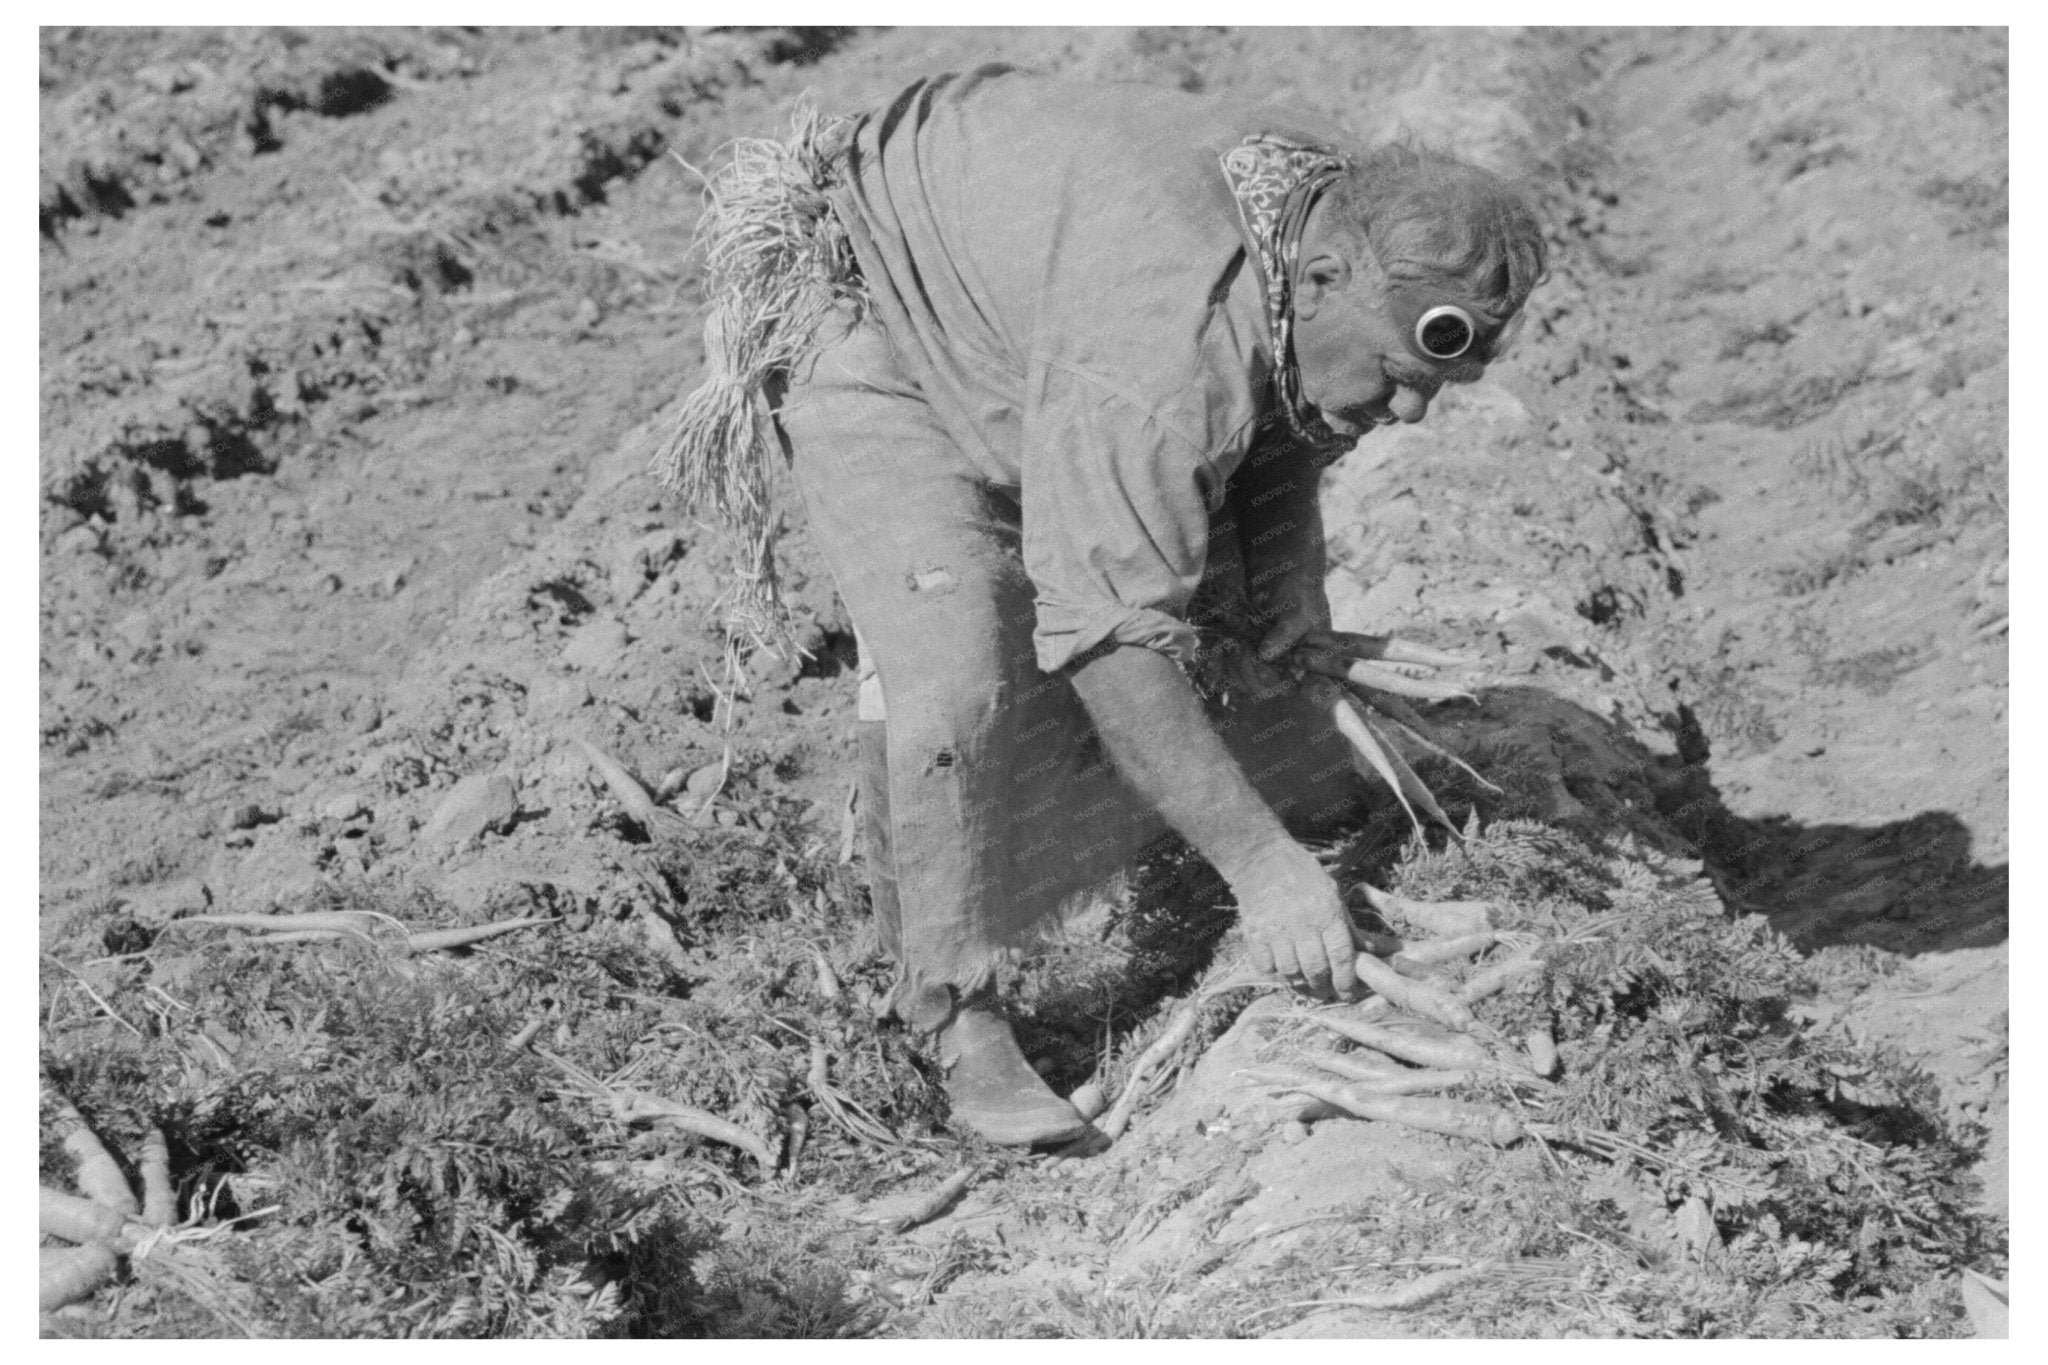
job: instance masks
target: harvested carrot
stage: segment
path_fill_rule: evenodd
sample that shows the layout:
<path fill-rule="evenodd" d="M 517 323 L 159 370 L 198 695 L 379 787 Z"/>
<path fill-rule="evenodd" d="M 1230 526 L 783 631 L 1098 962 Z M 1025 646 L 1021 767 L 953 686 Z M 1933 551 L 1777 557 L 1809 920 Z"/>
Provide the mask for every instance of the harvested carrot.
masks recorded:
<path fill-rule="evenodd" d="M 176 1220 L 176 1194 L 171 1181 L 168 1145 L 161 1128 L 152 1126 L 145 1135 L 140 1148 L 138 1164 L 143 1188 L 142 1219 L 152 1227 L 167 1227 Z"/>
<path fill-rule="evenodd" d="M 76 1184 L 85 1197 L 131 1218 L 139 1212 L 140 1206 L 121 1168 L 69 1099 L 53 1090 L 48 1092 L 56 1107 L 55 1126 L 64 1149 L 74 1160 Z"/>
<path fill-rule="evenodd" d="M 1532 956 L 1524 956 L 1507 960 L 1481 970 L 1468 979 L 1458 990 L 1458 999 L 1465 1004 L 1475 1003 L 1498 993 L 1512 982 L 1526 975 L 1543 970 L 1542 959 Z"/>
<path fill-rule="evenodd" d="M 1330 716 L 1338 731 L 1353 749 L 1355 766 L 1368 778 L 1375 776 L 1393 790 L 1419 835 L 1424 828 L 1414 809 L 1418 804 L 1456 838 L 1460 833 L 1398 754 L 1381 742 L 1359 709 L 1342 688 L 1321 677 L 1304 679 L 1302 694 Z"/>
<path fill-rule="evenodd" d="M 1356 1084 L 1340 1084 L 1331 1082 L 1293 1087 L 1302 1093 L 1337 1106 L 1358 1117 L 1374 1121 L 1393 1123 L 1506 1148 L 1526 1134 L 1520 1121 L 1505 1111 L 1463 1101 L 1380 1094 Z"/>
<path fill-rule="evenodd" d="M 1365 1050 L 1348 1053 L 1327 1052 L 1311 1054 L 1309 1060 L 1317 1067 L 1355 1081 L 1368 1082 L 1388 1080 L 1407 1073 L 1409 1069 L 1378 1052 Z"/>
<path fill-rule="evenodd" d="M 336 930 L 312 929 L 265 933 L 261 941 L 268 945 L 278 945 L 302 942 L 331 942 L 349 938 L 363 939 L 364 935 Z"/>
<path fill-rule="evenodd" d="M 100 1243 L 122 1253 L 129 1251 L 148 1230 L 119 1212 L 87 1198 L 40 1186 L 39 1233 L 76 1243 Z"/>
<path fill-rule="evenodd" d="M 1301 636 L 1301 643 L 1313 649 L 1333 650 L 1353 658 L 1382 661 L 1392 664 L 1420 665 L 1434 668 L 1475 666 L 1482 661 L 1477 657 L 1459 654 L 1409 642 L 1395 637 L 1331 630 L 1312 630 Z"/>
<path fill-rule="evenodd" d="M 1401 975 L 1392 967 L 1368 954 L 1360 954 L 1355 960 L 1355 967 L 1360 980 L 1378 994 L 1387 998 L 1397 1007 L 1416 1015 L 1461 1031 L 1470 1029 L 1476 1021 L 1469 1008 L 1457 997 L 1432 983 L 1410 979 Z"/>
<path fill-rule="evenodd" d="M 1425 721 L 1410 707 L 1398 698 L 1385 693 L 1373 695 L 1371 705 L 1398 730 L 1418 746 L 1461 769 L 1479 785 L 1498 795 L 1503 789 L 1487 779 L 1462 758 L 1447 748 Z"/>
<path fill-rule="evenodd" d="M 39 1309 L 48 1312 L 85 1299 L 114 1278 L 118 1260 L 116 1253 L 106 1246 L 97 1243 L 63 1248 L 43 1248 L 39 1257 Z"/>
<path fill-rule="evenodd" d="M 836 1002 L 843 997 L 843 989 L 839 977 L 823 950 L 812 944 L 810 949 L 819 997 L 828 1002 Z"/>
<path fill-rule="evenodd" d="M 784 1102 L 783 1113 L 788 1136 L 786 1142 L 785 1175 L 793 1178 L 808 1135 L 808 1114 L 802 1105 L 791 1099 Z"/>
<path fill-rule="evenodd" d="M 1366 1092 L 1389 1095 L 1430 1093 L 1469 1083 L 1481 1077 L 1482 1073 L 1473 1069 L 1451 1070 L 1395 1068 L 1381 1069 L 1358 1065 L 1353 1057 L 1340 1054 L 1319 1054 L 1309 1059 L 1318 1066 L 1343 1077 Z"/>
<path fill-rule="evenodd" d="M 1405 964 L 1420 967 L 1432 967 L 1468 959 L 1494 945 L 1498 936 L 1489 930 L 1448 938 L 1431 940 L 1404 945 L 1399 953 L 1389 960 L 1398 969 Z"/>
<path fill-rule="evenodd" d="M 683 816 L 659 807 L 641 784 L 628 773 L 624 767 L 608 754 L 580 736 L 569 736 L 632 820 L 650 836 L 674 836 L 687 832 L 690 824 Z"/>
<path fill-rule="evenodd" d="M 1242 1068 L 1234 1074 L 1259 1084 L 1278 1088 L 1298 1090 L 1306 1086 L 1328 1083 L 1328 1077 L 1300 1068 L 1268 1065 Z"/>
<path fill-rule="evenodd" d="M 480 925 L 410 933 L 407 938 L 407 946 L 411 951 L 420 953 L 465 947 L 526 928 L 560 922 L 559 918 L 526 916 Z"/>
<path fill-rule="evenodd" d="M 1121 1135 L 1146 1091 L 1143 1082 L 1148 1080 L 1153 1070 L 1174 1054 L 1192 1036 L 1207 996 L 1203 994 L 1190 999 L 1183 1004 L 1166 1029 L 1139 1057 L 1133 1065 L 1122 1091 L 1104 1119 L 1096 1125 L 1101 1134 L 1113 1139 Z M 1079 1140 L 1075 1145 L 1093 1141 L 1092 1137 Z"/>
<path fill-rule="evenodd" d="M 1424 1274 L 1390 1290 L 1338 1298 L 1301 1301 L 1275 1306 L 1275 1310 L 1320 1307 L 1348 1307 L 1382 1311 L 1401 1311 L 1420 1307 L 1439 1299 L 1459 1288 L 1501 1269 L 1501 1262 L 1483 1261 L 1459 1267 L 1448 1268 Z"/>
<path fill-rule="evenodd" d="M 1379 913 L 1404 922 L 1434 937 L 1450 937 L 1471 934 L 1493 927 L 1495 910 L 1491 903 L 1478 901 L 1426 902 L 1407 899 L 1364 883 L 1364 890 L 1370 904 Z"/>
<path fill-rule="evenodd" d="M 288 914 L 212 913 L 183 916 L 166 925 L 164 931 L 191 925 L 237 928 L 265 934 L 298 933 L 309 931 L 328 931 L 367 938 L 370 929 L 380 924 L 403 930 L 403 925 L 391 916 L 369 911 L 331 911 Z"/>
<path fill-rule="evenodd" d="M 1313 652 L 1300 656 L 1304 666 L 1313 672 L 1357 686 L 1397 696 L 1429 701 L 1476 700 L 1475 694 L 1466 688 L 1407 673 L 1378 663 L 1361 660 L 1344 661 L 1333 655 Z"/>
<path fill-rule="evenodd" d="M 631 1090 L 614 1091 L 613 1109 L 619 1118 L 626 1123 L 646 1122 L 660 1124 L 741 1149 L 753 1156 L 764 1170 L 772 1170 L 776 1164 L 774 1153 L 764 1139 L 739 1125 L 708 1112 L 659 1096 Z"/>
<path fill-rule="evenodd" d="M 931 1221 L 945 1212 L 965 1191 L 977 1177 L 978 1171 L 973 1167 L 965 1167 L 951 1175 L 937 1186 L 922 1200 L 902 1214 L 871 1220 L 891 1234 L 899 1233 Z"/>
<path fill-rule="evenodd" d="M 518 1030 L 506 1043 L 506 1052 L 516 1052 L 524 1050 L 534 1041 L 545 1025 L 545 1018 L 537 1016 L 531 1019 Z"/>
<path fill-rule="evenodd" d="M 758 1135 L 717 1115 L 659 1096 L 640 1091 L 612 1086 L 557 1054 L 536 1047 L 537 1054 L 555 1066 L 587 1093 L 606 1102 L 619 1120 L 628 1124 L 641 1122 L 658 1123 L 744 1150 L 754 1157 L 764 1170 L 772 1170 L 777 1162 L 766 1141 Z"/>
<path fill-rule="evenodd" d="M 1535 1075 L 1546 1078 L 1553 1076 L 1558 1069 L 1559 1057 L 1553 1036 L 1547 1027 L 1538 1026 L 1530 1029 L 1525 1035 L 1524 1041 L 1531 1068 Z"/>
<path fill-rule="evenodd" d="M 1390 1056 L 1422 1066 L 1451 1070 L 1470 1068 L 1493 1069 L 1493 1059 L 1479 1044 L 1466 1037 L 1435 1037 L 1405 1032 L 1327 1014 L 1312 1014 L 1307 1017 L 1311 1022 Z"/>

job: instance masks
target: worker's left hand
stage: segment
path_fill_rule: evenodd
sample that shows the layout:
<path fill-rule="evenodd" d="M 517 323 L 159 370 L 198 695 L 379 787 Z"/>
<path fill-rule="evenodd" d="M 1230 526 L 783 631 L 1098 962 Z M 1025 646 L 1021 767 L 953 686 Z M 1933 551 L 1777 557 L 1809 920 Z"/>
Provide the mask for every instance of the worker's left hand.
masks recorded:
<path fill-rule="evenodd" d="M 1286 686 L 1287 678 L 1271 665 L 1285 657 L 1305 636 L 1330 629 L 1331 615 L 1327 597 L 1319 578 L 1303 577 L 1283 582 L 1265 595 L 1257 614 L 1264 630 L 1252 657 L 1245 659 L 1245 671 L 1256 692 Z"/>

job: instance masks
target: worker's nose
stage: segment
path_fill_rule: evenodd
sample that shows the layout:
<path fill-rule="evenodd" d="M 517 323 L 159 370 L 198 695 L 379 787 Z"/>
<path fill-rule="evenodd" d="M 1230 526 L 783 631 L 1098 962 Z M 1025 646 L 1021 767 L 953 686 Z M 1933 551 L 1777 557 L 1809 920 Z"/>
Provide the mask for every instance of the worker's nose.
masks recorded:
<path fill-rule="evenodd" d="M 1429 393 L 1407 385 L 1399 385 L 1388 404 L 1389 411 L 1402 422 L 1413 424 L 1424 420 L 1431 401 Z"/>

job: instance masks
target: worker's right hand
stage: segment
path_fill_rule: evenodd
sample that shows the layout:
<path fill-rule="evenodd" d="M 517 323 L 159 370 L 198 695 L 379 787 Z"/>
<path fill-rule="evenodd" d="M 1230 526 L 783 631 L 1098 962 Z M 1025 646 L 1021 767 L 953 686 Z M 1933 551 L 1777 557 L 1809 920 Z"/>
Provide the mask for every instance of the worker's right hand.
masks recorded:
<path fill-rule="evenodd" d="M 1275 974 L 1295 989 L 1321 999 L 1355 999 L 1360 992 L 1354 965 L 1355 948 L 1351 924 L 1336 883 L 1307 851 L 1290 839 L 1277 839 L 1225 873 L 1240 907 L 1241 924 L 1254 968 Z"/>

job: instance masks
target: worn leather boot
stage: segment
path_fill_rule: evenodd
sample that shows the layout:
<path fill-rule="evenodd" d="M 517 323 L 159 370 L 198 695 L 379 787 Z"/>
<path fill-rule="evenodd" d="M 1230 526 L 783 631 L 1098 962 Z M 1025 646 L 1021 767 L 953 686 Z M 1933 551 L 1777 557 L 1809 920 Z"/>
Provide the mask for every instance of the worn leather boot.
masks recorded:
<path fill-rule="evenodd" d="M 1052 1092 L 1025 1059 L 991 988 L 958 1000 L 952 1015 L 936 1033 L 936 1049 L 954 1119 L 993 1143 L 1006 1146 L 1027 1146 L 1073 1139 L 1086 1132 L 1089 1124 L 1072 1105 Z"/>

